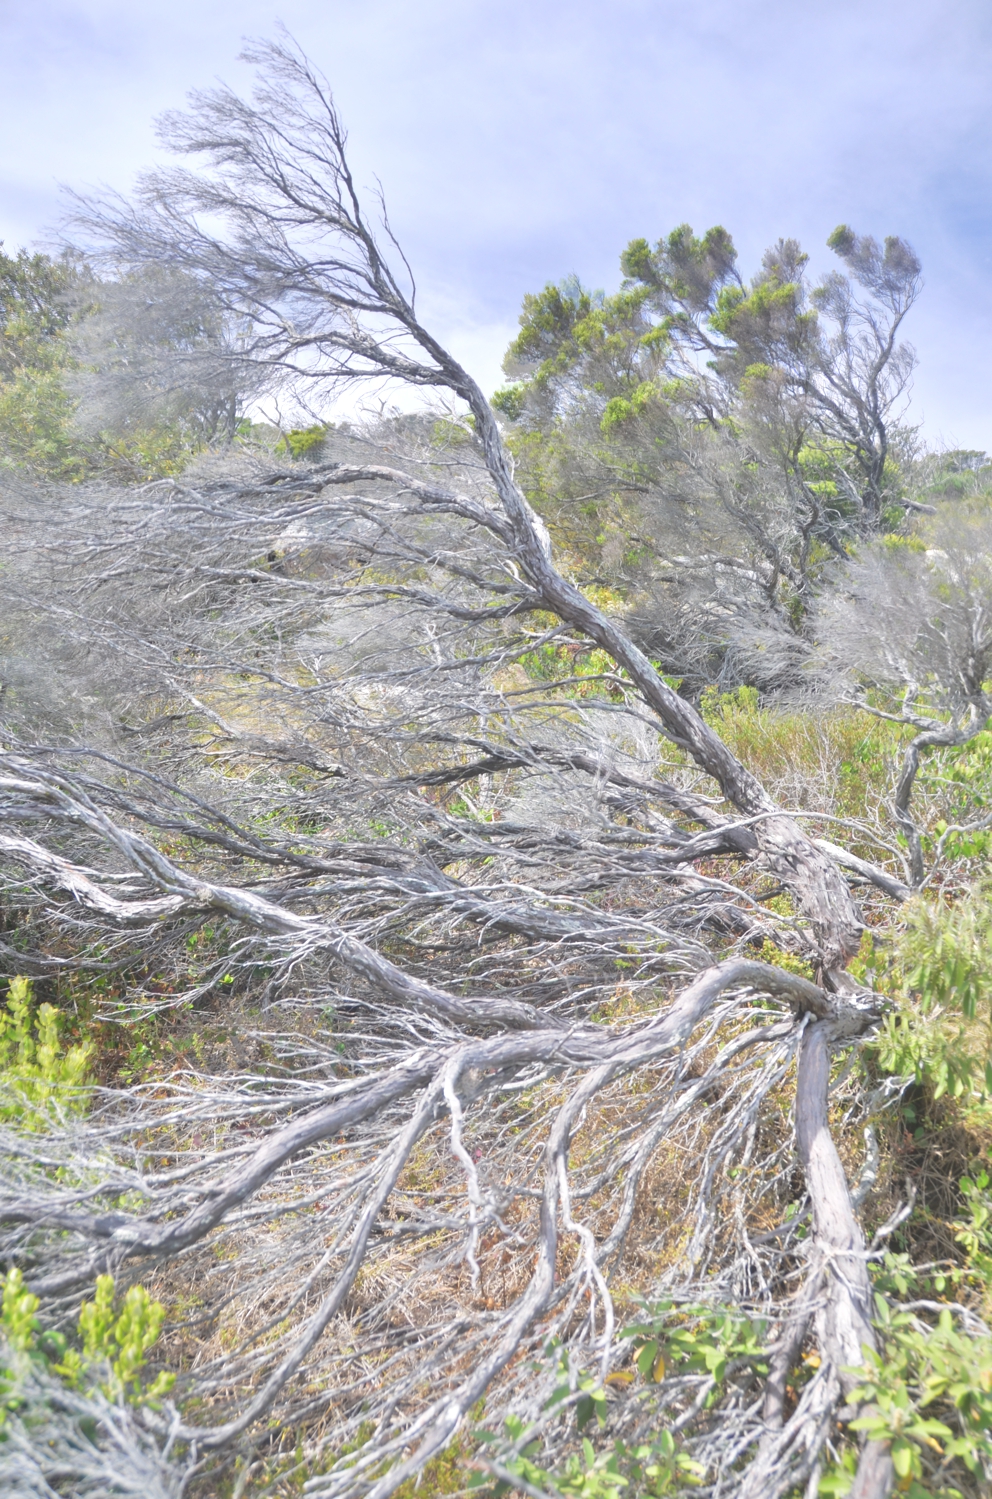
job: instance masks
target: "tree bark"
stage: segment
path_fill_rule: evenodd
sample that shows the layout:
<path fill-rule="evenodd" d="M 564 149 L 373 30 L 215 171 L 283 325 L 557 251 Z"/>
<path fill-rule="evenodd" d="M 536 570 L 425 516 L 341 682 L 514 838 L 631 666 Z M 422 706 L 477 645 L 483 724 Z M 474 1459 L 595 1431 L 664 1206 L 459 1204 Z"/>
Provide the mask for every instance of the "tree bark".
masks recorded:
<path fill-rule="evenodd" d="M 822 1019 L 809 1025 L 803 1039 L 797 1075 L 796 1112 L 797 1141 L 812 1205 L 815 1240 L 814 1262 L 823 1273 L 824 1301 L 815 1318 L 822 1358 L 833 1364 L 845 1394 L 858 1384 L 857 1368 L 864 1363 L 864 1349 L 878 1350 L 872 1322 L 872 1290 L 868 1273 L 866 1240 L 854 1214 L 844 1170 L 829 1130 L 828 1103 L 831 1040 L 837 1035 L 836 1022 Z M 868 1442 L 863 1449 L 852 1493 L 859 1499 L 886 1499 L 894 1480 L 894 1471 L 886 1443 Z"/>
<path fill-rule="evenodd" d="M 852 894 L 836 863 L 811 840 L 792 819 L 782 814 L 757 778 L 733 754 L 698 712 L 666 683 L 637 645 L 555 569 L 548 534 L 516 483 L 494 414 L 475 382 L 445 354 L 453 383 L 470 405 L 485 453 L 488 469 L 513 531 L 513 555 L 546 607 L 593 640 L 624 668 L 667 732 L 716 781 L 727 800 L 740 811 L 755 819 L 753 832 L 770 870 L 791 890 L 814 928 L 826 974 L 843 968 L 859 948 L 863 924 Z"/>

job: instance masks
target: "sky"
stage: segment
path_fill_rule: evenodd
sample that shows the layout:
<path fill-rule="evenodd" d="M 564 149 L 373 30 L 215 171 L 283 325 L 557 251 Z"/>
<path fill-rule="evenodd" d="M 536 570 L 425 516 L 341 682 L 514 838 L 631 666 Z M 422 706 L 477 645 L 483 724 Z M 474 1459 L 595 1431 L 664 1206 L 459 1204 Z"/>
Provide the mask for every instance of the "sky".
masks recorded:
<path fill-rule="evenodd" d="M 616 289 L 621 251 L 633 236 L 656 239 L 684 221 L 700 230 L 720 222 L 734 235 L 744 275 L 755 270 L 763 248 L 783 236 L 799 237 L 817 269 L 829 268 L 826 238 L 840 221 L 879 237 L 895 233 L 909 239 L 923 259 L 926 287 L 905 328 L 920 357 L 910 413 L 932 445 L 992 449 L 992 4 L 983 0 L 520 0 L 240 0 L 0 0 L 0 237 L 8 248 L 51 244 L 62 213 L 60 186 L 129 189 L 138 170 L 163 159 L 154 134 L 154 117 L 219 79 L 247 92 L 251 71 L 236 59 L 244 36 L 272 36 L 280 20 L 329 78 L 350 134 L 350 153 L 359 183 L 382 182 L 392 223 L 418 278 L 421 316 L 488 389 L 495 389 L 524 294 L 573 272 L 592 288 Z"/>

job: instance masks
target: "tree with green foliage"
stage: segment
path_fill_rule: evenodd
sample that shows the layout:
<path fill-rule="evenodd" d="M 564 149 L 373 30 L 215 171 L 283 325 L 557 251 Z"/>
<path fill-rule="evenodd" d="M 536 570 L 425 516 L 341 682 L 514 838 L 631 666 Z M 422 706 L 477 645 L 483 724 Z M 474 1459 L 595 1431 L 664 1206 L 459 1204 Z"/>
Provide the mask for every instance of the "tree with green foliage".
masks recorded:
<path fill-rule="evenodd" d="M 0 251 L 0 457 L 60 478 L 79 478 L 88 467 L 85 449 L 71 429 L 75 405 L 68 383 L 75 364 L 69 333 L 83 296 L 90 289 L 91 281 L 76 259 L 67 253 L 58 258 L 22 250 L 14 257 Z"/>
<path fill-rule="evenodd" d="M 683 224 L 652 248 L 646 240 L 634 240 L 620 257 L 625 286 L 613 297 L 584 292 L 575 277 L 524 300 L 520 331 L 507 352 L 507 371 L 525 376 L 522 384 L 503 393 L 497 404 L 520 419 L 531 395 L 539 412 L 563 415 L 586 401 L 599 411 L 606 434 L 653 403 L 680 408 L 705 425 L 748 424 L 748 408 L 774 399 L 780 424 L 793 440 L 779 451 L 816 519 L 817 536 L 830 543 L 839 535 L 874 535 L 885 522 L 885 508 L 904 499 L 887 474 L 891 425 L 898 415 L 916 359 L 910 346 L 898 342 L 901 325 L 920 291 L 920 263 L 904 240 L 889 236 L 883 245 L 842 225 L 830 236 L 829 246 L 844 262 L 848 273 L 832 272 L 813 288 L 808 285 L 808 257 L 794 240 L 781 240 L 764 254 L 761 268 L 748 284 L 740 277 L 733 240 L 721 226 L 698 238 Z M 828 503 L 817 503 L 799 458 L 806 444 L 821 450 L 835 486 Z"/>
<path fill-rule="evenodd" d="M 904 241 L 889 237 L 883 246 L 842 226 L 829 245 L 847 266 L 810 287 L 806 256 L 792 239 L 767 250 L 757 275 L 744 282 L 730 235 L 716 227 L 698 239 L 685 224 L 651 247 L 645 239 L 631 242 L 621 260 L 625 283 L 616 295 L 589 294 L 574 277 L 525 299 L 520 332 L 509 348 L 505 368 L 516 380 L 494 402 L 507 418 L 524 480 L 540 502 L 545 475 L 559 494 L 570 489 L 596 514 L 609 512 L 612 495 L 625 577 L 644 614 L 684 618 L 683 641 L 656 631 L 655 646 L 683 674 L 713 673 L 713 644 L 723 656 L 723 679 L 787 680 L 805 653 L 818 578 L 854 542 L 897 525 L 910 501 L 897 457 L 908 435 L 898 426 L 915 355 L 897 338 L 920 287 L 919 262 Z"/>

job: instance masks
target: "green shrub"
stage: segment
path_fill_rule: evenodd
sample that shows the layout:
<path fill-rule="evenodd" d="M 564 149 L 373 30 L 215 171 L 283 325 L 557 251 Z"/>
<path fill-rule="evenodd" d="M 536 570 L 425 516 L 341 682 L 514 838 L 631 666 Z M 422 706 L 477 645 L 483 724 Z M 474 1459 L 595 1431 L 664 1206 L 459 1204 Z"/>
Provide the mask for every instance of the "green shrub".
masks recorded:
<path fill-rule="evenodd" d="M 68 1113 L 83 1110 L 87 1099 L 86 1080 L 93 1047 L 91 1042 L 82 1042 L 65 1048 L 61 1040 L 63 1017 L 52 1005 L 44 1003 L 33 1014 L 31 984 L 26 977 L 14 977 L 9 984 L 6 1009 L 0 1008 L 0 1120 L 15 1120 L 31 1129 L 40 1129 Z"/>
<path fill-rule="evenodd" d="M 962 1466 L 984 1493 L 992 1474 L 992 1335 L 969 1336 L 955 1325 L 952 1308 L 940 1309 L 933 1324 L 916 1312 L 892 1305 L 883 1293 L 943 1298 L 948 1285 L 972 1284 L 987 1292 L 992 1266 L 992 1198 L 988 1173 L 981 1171 L 973 1178 L 963 1177 L 959 1184 L 969 1216 L 950 1225 L 965 1252 L 965 1264 L 945 1271 L 939 1266 L 912 1267 L 907 1255 L 887 1252 L 873 1271 L 879 1352 L 865 1350 L 865 1364 L 851 1371 L 860 1381 L 850 1395 L 851 1405 L 862 1406 L 862 1414 L 848 1424 L 852 1432 L 890 1445 L 900 1490 L 915 1499 L 961 1499 L 961 1489 L 952 1485 Z M 856 1448 L 846 1448 L 820 1482 L 820 1495 L 847 1495 L 856 1469 Z M 935 1308 L 933 1300 L 917 1304 Z"/>
<path fill-rule="evenodd" d="M 852 1403 L 870 1405 L 867 1412 L 850 1423 L 851 1429 L 863 1433 L 868 1440 L 888 1441 L 901 1490 L 911 1489 L 912 1481 L 921 1482 L 934 1455 L 945 1461 L 957 1459 L 979 1482 L 992 1476 L 992 1338 L 969 1338 L 955 1328 L 950 1310 L 941 1311 L 935 1326 L 927 1326 L 910 1313 L 891 1311 L 883 1297 L 877 1298 L 881 1353 L 866 1351 L 866 1363 L 859 1371 L 860 1383 L 850 1396 Z"/>
<path fill-rule="evenodd" d="M 644 1377 L 658 1381 L 674 1370 L 680 1374 L 705 1373 L 715 1381 L 714 1390 L 708 1404 L 712 1404 L 718 1396 L 729 1362 L 747 1361 L 763 1376 L 768 1370 L 764 1348 L 767 1325 L 763 1320 L 753 1320 L 732 1309 L 701 1305 L 677 1305 L 667 1298 L 651 1306 L 645 1305 L 646 1319 L 621 1330 L 620 1339 L 635 1339 L 639 1345 L 635 1354 L 635 1363 Z"/>
<path fill-rule="evenodd" d="M 573 1499 L 623 1499 L 625 1489 L 630 1499 L 642 1495 L 657 1499 L 701 1484 L 706 1470 L 678 1449 L 672 1434 L 666 1431 L 651 1441 L 632 1448 L 620 1440 L 598 1454 L 587 1437 L 581 1440 L 580 1450 L 569 1455 L 562 1467 L 550 1473 L 535 1460 L 541 1443 L 519 1418 L 507 1418 L 504 1438 L 483 1430 L 479 1435 L 484 1448 L 491 1447 L 496 1451 L 491 1464 L 469 1475 L 471 1489 L 490 1485 L 492 1476 L 498 1477 L 490 1492 L 497 1497 L 516 1487 L 514 1480 L 519 1480 L 523 1492 L 559 1493 Z"/>
<path fill-rule="evenodd" d="M 516 1480 L 535 1489 L 579 1499 L 620 1499 L 626 1489 L 628 1496 L 665 1496 L 698 1486 L 705 1478 L 705 1468 L 682 1450 L 670 1430 L 657 1431 L 646 1441 L 631 1447 L 620 1439 L 598 1453 L 586 1436 L 560 1467 L 551 1472 L 539 1465 L 539 1428 L 511 1415 L 502 1435 L 481 1429 L 475 1434 L 492 1455 L 470 1482 L 477 1487 L 496 1477 L 495 1495 L 508 1491 Z M 723 1306 L 677 1304 L 666 1297 L 658 1302 L 642 1302 L 643 1319 L 621 1330 L 620 1339 L 634 1342 L 634 1366 L 651 1385 L 667 1378 L 701 1374 L 711 1382 L 702 1410 L 711 1408 L 720 1398 L 731 1373 L 747 1367 L 759 1375 L 767 1375 L 766 1324 Z M 566 1349 L 556 1349 L 558 1382 L 544 1406 L 547 1412 L 571 1406 L 579 1433 L 593 1420 L 602 1428 L 607 1422 L 607 1394 L 599 1378 L 570 1367 Z M 623 1371 L 610 1377 L 619 1382 L 632 1378 Z"/>
<path fill-rule="evenodd" d="M 328 433 L 333 429 L 325 424 L 317 424 L 307 428 L 290 430 L 275 444 L 275 453 L 287 454 L 294 460 L 306 459 L 312 461 L 320 459 Z"/>
<path fill-rule="evenodd" d="M 992 1092 L 992 1059 L 989 1055 L 989 1026 L 992 1021 L 992 911 L 985 891 L 979 888 L 958 904 L 927 903 L 918 897 L 904 908 L 904 927 L 887 949 L 867 933 L 859 957 L 852 965 L 853 974 L 894 997 L 898 1005 L 885 1016 L 871 1049 L 883 1073 L 914 1077 L 934 1101 L 946 1096 L 968 1103 Z"/>
<path fill-rule="evenodd" d="M 992 1091 L 992 1063 L 984 1062 L 974 1054 L 972 1039 L 961 1026 L 949 1023 L 949 1018 L 942 1012 L 921 1016 L 906 1007 L 887 1013 L 873 1042 L 872 1050 L 882 1071 L 897 1077 L 913 1077 L 935 1102 L 946 1095 L 955 1099 L 968 1099 L 981 1089 L 983 1082 L 987 1091 Z"/>
<path fill-rule="evenodd" d="M 70 1388 L 79 1390 L 96 1385 L 109 1398 L 137 1405 L 153 1403 L 172 1388 L 176 1375 L 164 1370 L 146 1387 L 140 1378 L 149 1352 L 159 1337 L 165 1313 L 161 1303 L 153 1301 L 145 1288 L 139 1285 L 127 1290 L 121 1309 L 114 1311 L 114 1278 L 108 1274 L 97 1278 L 94 1302 L 83 1302 L 78 1319 L 79 1348 L 70 1346 L 65 1336 L 57 1332 L 39 1333 L 37 1311 L 40 1300 L 25 1287 L 20 1269 L 10 1269 L 3 1284 L 0 1332 L 6 1345 L 8 1369 L 0 1365 L 0 1408 L 17 1408 L 18 1367 L 25 1359 L 42 1362 Z"/>
<path fill-rule="evenodd" d="M 980 1010 L 992 1018 L 992 907 L 984 890 L 979 888 L 971 891 L 968 900 L 951 906 L 944 903 L 928 904 L 918 900 L 910 904 L 905 913 L 905 930 L 897 945 L 897 955 L 905 974 L 907 987 L 919 994 L 925 1013 L 934 1005 L 959 1009 L 967 1019 L 973 1019 Z"/>
<path fill-rule="evenodd" d="M 976 1271 L 982 1282 L 987 1296 L 992 1298 L 992 1194 L 990 1190 L 990 1176 L 983 1169 L 973 1178 L 965 1176 L 959 1183 L 970 1217 L 966 1220 L 955 1220 L 952 1226 L 955 1230 L 955 1239 L 964 1249 L 969 1267 Z"/>

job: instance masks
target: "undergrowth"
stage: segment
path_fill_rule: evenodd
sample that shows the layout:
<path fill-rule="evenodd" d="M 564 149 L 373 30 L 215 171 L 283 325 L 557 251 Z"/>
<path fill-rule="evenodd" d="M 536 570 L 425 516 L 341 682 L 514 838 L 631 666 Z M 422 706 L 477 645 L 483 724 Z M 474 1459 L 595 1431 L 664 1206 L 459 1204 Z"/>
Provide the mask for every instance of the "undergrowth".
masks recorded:
<path fill-rule="evenodd" d="M 882 1166 L 862 1212 L 869 1233 L 889 1217 L 916 1172 L 914 1207 L 876 1256 L 877 1322 L 881 1351 L 863 1366 L 857 1398 L 866 1412 L 834 1436 L 817 1485 L 822 1495 L 843 1495 L 849 1488 L 862 1435 L 889 1441 L 902 1490 L 917 1499 L 987 1494 L 992 1469 L 992 1340 L 966 1320 L 992 1313 L 992 899 L 989 886 L 971 873 L 985 846 L 957 847 L 945 836 L 945 866 L 934 888 L 895 910 L 868 907 L 870 924 L 851 972 L 891 1001 L 883 1020 L 853 1065 L 864 1094 L 884 1095 L 870 1121 L 881 1136 Z M 398 1492 L 405 1499 L 477 1489 L 609 1499 L 690 1493 L 707 1481 L 689 1440 L 725 1396 L 729 1378 L 768 1370 L 765 1324 L 735 1307 L 675 1301 L 644 1288 L 639 1313 L 619 1330 L 609 1377 L 570 1363 L 563 1349 L 549 1348 L 534 1377 L 554 1376 L 554 1387 L 537 1424 L 509 1414 L 495 1428 L 483 1418 Z M 122 1006 L 120 1024 L 94 1026 L 88 1039 L 70 1040 L 68 1018 L 50 1003 L 35 1004 L 29 979 L 14 977 L 0 1012 L 0 1120 L 39 1132 L 87 1110 L 94 1079 L 114 1049 L 113 1075 L 153 1081 L 183 1062 L 202 1064 L 206 1018 L 179 1006 L 133 1027 Z M 772 711 L 749 689 L 705 695 L 703 709 L 731 747 L 785 803 L 861 822 L 867 832 L 846 837 L 866 857 L 880 857 L 869 833 L 878 828 L 905 738 L 903 729 L 856 711 L 823 715 Z M 19 1413 L 24 1369 L 35 1365 L 77 1392 L 98 1388 L 109 1400 L 153 1407 L 171 1390 L 175 1376 L 165 1370 L 147 1380 L 145 1366 L 163 1330 L 166 1310 L 137 1285 L 116 1302 L 114 1281 L 102 1275 L 71 1336 L 39 1327 L 37 1302 L 13 1268 L 4 1282 L 0 1395 L 7 1415 Z M 939 840 L 965 795 L 971 807 L 985 805 L 992 757 L 981 736 L 920 777 L 921 816 Z M 688 1376 L 704 1389 L 695 1417 L 676 1430 L 666 1421 L 634 1443 L 614 1431 L 616 1410 Z M 623 691 L 600 654 L 547 646 L 521 661 L 531 680 L 571 680 L 575 696 Z M 239 1494 L 297 1493 L 313 1469 L 271 1451 L 250 1463 Z M 223 945 L 209 932 L 190 940 L 189 961 L 224 980 Z M 811 979 L 813 971 L 805 960 L 766 938 L 758 956 Z M 807 1346 L 791 1378 L 794 1399 L 818 1366 L 815 1347 Z M 931 1154 L 947 1162 L 939 1193 L 931 1192 L 924 1167 Z M 170 983 L 146 977 L 142 986 L 167 998 Z M 951 854 L 964 860 L 948 872 Z"/>

